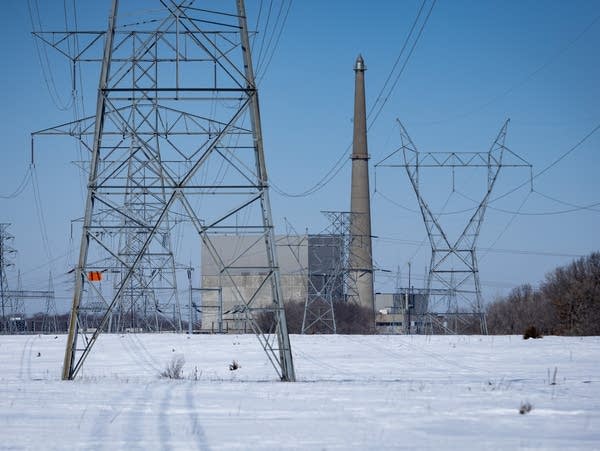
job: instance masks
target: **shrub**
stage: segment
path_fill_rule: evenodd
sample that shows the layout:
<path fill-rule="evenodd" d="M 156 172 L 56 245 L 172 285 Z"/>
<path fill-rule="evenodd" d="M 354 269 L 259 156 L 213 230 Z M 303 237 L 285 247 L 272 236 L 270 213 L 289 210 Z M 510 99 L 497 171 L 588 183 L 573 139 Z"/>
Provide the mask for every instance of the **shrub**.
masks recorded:
<path fill-rule="evenodd" d="M 538 338 L 542 338 L 542 334 L 540 332 L 535 326 L 531 325 L 525 329 L 525 330 L 523 334 L 523 339 L 527 339 L 532 338 L 536 339 Z"/>
<path fill-rule="evenodd" d="M 528 402 L 524 402 L 526 403 L 521 403 L 521 405 L 519 409 L 519 413 L 523 415 L 524 414 L 529 413 L 533 408 L 533 406 Z"/>
<path fill-rule="evenodd" d="M 375 320 L 373 311 L 369 308 L 365 307 L 353 302 L 341 301 L 334 301 L 333 305 L 336 325 L 336 330 L 338 334 L 375 334 Z M 298 334 L 302 332 L 302 327 L 305 305 L 305 301 L 290 301 L 285 303 L 286 320 L 288 328 L 288 332 L 292 334 Z M 272 333 L 275 329 L 276 319 L 274 310 L 264 310 L 255 316 L 257 323 L 263 332 Z M 322 324 L 318 324 L 306 333 L 331 333 L 330 329 Z M 323 308 L 328 307 L 323 303 Z"/>
<path fill-rule="evenodd" d="M 182 372 L 185 361 L 183 355 L 177 355 L 172 358 L 170 362 L 160 374 L 161 378 L 178 379 L 182 379 Z"/>

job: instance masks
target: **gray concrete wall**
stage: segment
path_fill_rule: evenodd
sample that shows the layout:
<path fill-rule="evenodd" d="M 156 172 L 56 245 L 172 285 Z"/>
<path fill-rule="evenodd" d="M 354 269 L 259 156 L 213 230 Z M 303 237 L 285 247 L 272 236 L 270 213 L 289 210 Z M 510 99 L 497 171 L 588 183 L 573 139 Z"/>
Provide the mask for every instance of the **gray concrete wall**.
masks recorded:
<path fill-rule="evenodd" d="M 222 272 L 222 265 L 212 257 L 207 246 L 202 245 L 201 254 L 201 288 L 222 288 L 223 316 L 231 323 L 236 315 L 236 306 L 243 305 L 251 300 L 251 307 L 256 308 L 271 306 L 273 300 L 270 281 L 264 282 L 269 272 L 266 263 L 265 243 L 256 236 L 243 235 L 214 235 L 210 237 L 210 244 L 216 249 L 228 270 Z M 299 236 L 277 236 L 275 245 L 279 264 L 282 293 L 284 303 L 292 301 L 304 301 L 306 297 L 307 283 L 306 272 L 308 265 L 308 240 L 306 235 Z M 209 331 L 217 328 L 218 316 L 218 292 L 205 290 L 202 294 L 202 330 Z"/>

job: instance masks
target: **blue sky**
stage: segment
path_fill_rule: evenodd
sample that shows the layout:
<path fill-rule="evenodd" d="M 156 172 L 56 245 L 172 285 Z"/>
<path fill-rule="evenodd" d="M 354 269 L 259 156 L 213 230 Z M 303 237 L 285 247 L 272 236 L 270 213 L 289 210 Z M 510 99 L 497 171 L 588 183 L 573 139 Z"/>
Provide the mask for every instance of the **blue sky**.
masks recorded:
<path fill-rule="evenodd" d="M 395 119 L 400 118 L 420 151 L 487 151 L 506 118 L 511 118 L 506 145 L 532 164 L 536 174 L 568 151 L 600 123 L 600 64 L 596 55 L 600 37 L 600 4 L 596 1 L 438 1 L 402 75 L 369 133 L 374 245 L 374 259 L 382 270 L 376 277 L 377 290 L 390 290 L 398 266 L 406 285 L 407 263 L 412 263 L 415 286 L 420 286 L 430 256 L 425 231 L 412 188 L 402 169 L 374 169 L 374 164 L 399 147 L 400 139 Z M 319 232 L 328 225 L 319 211 L 349 209 L 350 163 L 346 163 L 332 181 L 312 195 L 295 199 L 277 192 L 302 193 L 320 180 L 347 150 L 352 134 L 354 60 L 360 52 L 366 61 L 367 108 L 371 107 L 391 70 L 422 1 L 294 1 L 274 57 L 259 85 L 267 164 L 272 183 L 279 189 L 272 194 L 272 212 L 279 232 L 284 233 L 284 217 L 299 231 Z M 600 205 L 585 210 L 567 205 L 587 206 L 600 201 L 598 177 L 600 130 L 536 180 L 531 193 L 528 185 L 489 205 L 480 238 L 480 271 L 486 301 L 521 283 L 538 284 L 549 270 L 600 248 Z M 83 214 L 81 180 L 71 161 L 78 159 L 73 143 L 49 140 L 36 155 L 36 170 L 45 226 L 41 226 L 31 183 L 17 199 L 0 199 L 0 222 L 10 222 L 19 254 L 15 262 L 22 273 L 24 289 L 46 289 L 50 258 L 57 289 L 68 286 L 66 272 L 77 255 L 78 239 L 70 240 L 71 221 Z M 0 132 L 3 137 L 0 194 L 7 195 L 19 185 L 29 162 L 29 132 L 73 119 L 73 111 L 59 111 L 50 97 L 30 33 L 32 28 L 26 1 L 5 1 L 0 30 L 3 69 L 0 73 Z M 434 174 L 423 178 L 423 192 L 435 212 L 474 207 L 461 194 L 480 199 L 483 174 L 457 171 L 454 194 L 447 177 Z M 104 29 L 109 0 L 76 2 L 80 28 Z M 41 21 L 46 29 L 64 29 L 64 1 L 40 1 Z M 494 190 L 498 196 L 528 180 L 528 170 L 505 168 Z M 69 99 L 68 65 L 51 54 L 53 74 L 61 99 Z M 93 111 L 93 91 L 97 78 L 86 76 L 88 111 Z M 453 216 L 448 226 L 455 230 L 466 218 Z M 248 1 L 250 23 L 259 3 Z M 73 2 L 67 0 L 67 19 L 72 21 Z M 44 245 L 41 230 L 46 230 L 48 246 Z"/>

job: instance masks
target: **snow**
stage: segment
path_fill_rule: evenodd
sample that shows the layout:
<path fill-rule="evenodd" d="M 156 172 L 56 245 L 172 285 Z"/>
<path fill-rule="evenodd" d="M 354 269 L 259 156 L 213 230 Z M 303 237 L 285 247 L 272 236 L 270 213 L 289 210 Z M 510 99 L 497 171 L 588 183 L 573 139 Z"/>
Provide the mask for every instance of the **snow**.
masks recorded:
<path fill-rule="evenodd" d="M 69 383 L 59 380 L 66 336 L 0 336 L 0 449 L 163 449 L 167 450 L 320 449 L 328 450 L 401 449 L 600 449 L 600 337 L 547 337 L 534 341 L 512 336 L 291 336 L 298 383 L 280 383 L 254 335 L 200 335 L 150 334 L 101 335 L 77 379 Z M 185 357 L 184 378 L 177 380 L 158 377 L 175 355 Z M 534 407 L 529 413 L 519 414 L 519 407 L 527 401 Z M 228 369 L 233 359 L 242 366 L 234 372 Z"/>

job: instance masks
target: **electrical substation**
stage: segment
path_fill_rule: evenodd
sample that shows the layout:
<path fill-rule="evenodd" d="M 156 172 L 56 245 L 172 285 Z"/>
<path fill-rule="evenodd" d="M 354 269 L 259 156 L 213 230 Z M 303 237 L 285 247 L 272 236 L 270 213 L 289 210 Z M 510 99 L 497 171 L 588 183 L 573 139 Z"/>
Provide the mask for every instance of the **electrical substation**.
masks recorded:
<path fill-rule="evenodd" d="M 378 333 L 424 334 L 441 333 L 487 333 L 479 276 L 477 244 L 487 205 L 502 168 L 532 167 L 505 146 L 508 120 L 503 126 L 488 152 L 418 152 L 402 123 L 398 122 L 400 147 L 373 166 L 375 170 L 403 169 L 415 194 L 432 252 L 425 285 L 421 288 L 395 286 L 394 292 L 376 293 L 377 268 L 373 262 L 371 198 L 367 136 L 365 61 L 360 54 L 354 64 L 354 105 L 349 196 L 339 200 L 340 211 L 324 211 L 328 226 L 320 233 L 297 233 L 293 225 L 275 234 L 270 197 L 257 87 L 251 43 L 257 31 L 249 29 L 243 0 L 220 3 L 217 11 L 161 0 L 160 18 L 120 21 L 120 0 L 113 0 L 106 31 L 63 30 L 55 31 L 33 30 L 36 40 L 65 57 L 75 73 L 90 65 L 99 69 L 95 114 L 32 132 L 32 159 L 47 137 L 72 137 L 85 156 L 78 163 L 87 180 L 81 218 L 73 222 L 82 229 L 77 260 L 72 270 L 74 284 L 62 378 L 74 379 L 102 333 L 174 332 L 183 333 L 254 333 L 281 380 L 294 382 L 295 376 L 285 308 L 286 302 L 303 304 L 301 334 L 336 334 L 336 305 L 350 302 L 366 310 L 369 325 Z M 52 284 L 45 292 L 8 288 L 6 270 L 11 266 L 12 238 L 5 223 L 0 228 L 0 270 L 3 333 L 59 331 Z M 451 171 L 453 184 L 459 169 L 485 170 L 485 188 L 476 208 L 467 212 L 461 229 L 451 232 L 428 203 L 423 192 L 423 173 L 432 170 Z M 34 297 L 46 300 L 44 321 L 35 331 L 19 318 L 26 316 L 22 300 Z M 177 250 L 186 241 L 200 255 L 198 267 L 181 262 Z"/>

